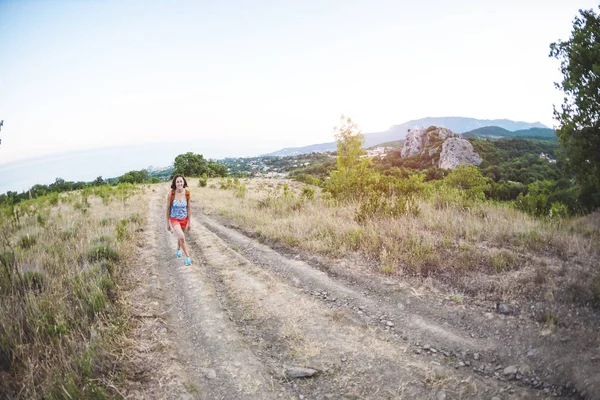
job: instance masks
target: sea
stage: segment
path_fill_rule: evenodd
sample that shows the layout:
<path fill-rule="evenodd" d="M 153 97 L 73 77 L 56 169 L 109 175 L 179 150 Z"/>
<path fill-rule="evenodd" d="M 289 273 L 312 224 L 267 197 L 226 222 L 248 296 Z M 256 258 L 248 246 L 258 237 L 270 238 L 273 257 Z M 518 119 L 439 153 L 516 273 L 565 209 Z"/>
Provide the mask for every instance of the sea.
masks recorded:
<path fill-rule="evenodd" d="M 55 182 L 57 178 L 75 182 L 79 181 L 90 182 L 100 176 L 104 179 L 118 177 L 129 171 L 145 169 L 157 169 L 172 166 L 177 155 L 192 152 L 196 154 L 201 154 L 207 159 L 217 160 L 227 157 L 250 157 L 276 150 L 262 146 L 254 146 L 249 143 L 240 148 L 217 143 L 195 142 L 179 142 L 177 143 L 151 143 L 73 152 L 52 155 L 2 164 L 0 158 L 0 194 L 12 191 L 19 193 L 27 190 L 37 184 L 48 185 Z"/>

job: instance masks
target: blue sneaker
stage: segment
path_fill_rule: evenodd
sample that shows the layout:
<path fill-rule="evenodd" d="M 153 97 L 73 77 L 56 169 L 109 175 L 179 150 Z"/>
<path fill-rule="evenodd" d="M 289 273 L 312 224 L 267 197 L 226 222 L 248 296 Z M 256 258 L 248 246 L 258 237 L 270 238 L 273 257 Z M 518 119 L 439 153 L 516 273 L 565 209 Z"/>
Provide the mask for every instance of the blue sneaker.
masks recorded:
<path fill-rule="evenodd" d="M 176 254 L 177 258 L 181 258 L 182 256 L 182 254 L 181 249 L 177 249 L 176 252 Z"/>
<path fill-rule="evenodd" d="M 192 264 L 191 259 L 190 257 L 186 257 L 185 261 L 185 265 L 188 266 Z"/>

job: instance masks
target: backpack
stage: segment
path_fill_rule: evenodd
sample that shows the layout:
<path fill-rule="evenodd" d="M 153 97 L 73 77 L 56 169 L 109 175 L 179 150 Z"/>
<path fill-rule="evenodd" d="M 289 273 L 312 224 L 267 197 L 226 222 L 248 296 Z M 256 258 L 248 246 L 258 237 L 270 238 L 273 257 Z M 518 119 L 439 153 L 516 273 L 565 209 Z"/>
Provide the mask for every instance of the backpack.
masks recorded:
<path fill-rule="evenodd" d="M 175 190 L 173 189 L 171 189 L 171 193 L 170 202 L 172 204 L 175 198 Z M 189 205 L 190 197 L 190 192 L 187 188 L 185 191 L 186 200 L 188 203 Z"/>

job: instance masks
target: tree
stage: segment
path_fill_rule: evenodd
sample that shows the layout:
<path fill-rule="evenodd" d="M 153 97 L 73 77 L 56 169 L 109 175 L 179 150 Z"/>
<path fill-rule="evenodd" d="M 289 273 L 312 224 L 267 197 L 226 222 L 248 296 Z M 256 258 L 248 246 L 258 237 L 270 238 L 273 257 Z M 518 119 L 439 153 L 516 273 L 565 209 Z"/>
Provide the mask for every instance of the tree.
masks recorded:
<path fill-rule="evenodd" d="M 174 163 L 175 169 L 172 175 L 181 174 L 187 176 L 199 177 L 204 174 L 209 172 L 208 169 L 207 162 L 201 154 L 196 154 L 189 152 L 184 154 L 178 155 L 175 159 Z"/>
<path fill-rule="evenodd" d="M 226 165 L 217 162 L 212 160 L 209 160 L 207 167 L 208 167 L 210 177 L 226 177 L 228 173 L 228 169 Z"/>
<path fill-rule="evenodd" d="M 148 171 L 146 170 L 140 170 L 138 171 L 130 171 L 118 178 L 118 182 L 121 183 L 128 183 L 132 184 L 139 183 L 143 183 L 147 181 L 149 176 Z"/>
<path fill-rule="evenodd" d="M 573 30 L 568 41 L 560 41 L 550 44 L 550 56 L 560 61 L 560 70 L 563 75 L 563 81 L 554 85 L 564 92 L 564 98 L 560 110 L 554 107 L 554 115 L 559 123 L 559 128 L 556 132 L 566 157 L 568 164 L 580 183 L 594 186 L 597 194 L 597 201 L 596 205 L 600 205 L 600 147 L 600 17 L 591 10 L 579 10 L 580 15 L 575 18 L 573 24 Z"/>
<path fill-rule="evenodd" d="M 442 181 L 447 185 L 462 190 L 466 197 L 473 200 L 485 200 L 485 192 L 490 190 L 491 186 L 490 185 L 491 179 L 484 177 L 481 173 L 480 169 L 472 165 L 459 165 L 458 167 L 450 171 L 448 175 Z"/>
<path fill-rule="evenodd" d="M 346 198 L 354 197 L 359 198 L 365 195 L 368 191 L 376 182 L 378 178 L 378 174 L 374 173 L 370 159 L 366 158 L 361 160 L 360 156 L 365 152 L 361 148 L 364 141 L 364 136 L 350 118 L 346 118 L 342 114 L 341 119 L 341 125 L 335 128 L 334 135 L 337 141 L 337 170 L 331 172 L 330 177 L 326 184 L 324 189 L 337 198 L 345 197 Z"/>
<path fill-rule="evenodd" d="M 342 115 L 340 119 L 341 125 L 335 128 L 336 131 L 334 135 L 337 141 L 337 166 L 338 170 L 350 169 L 358 164 L 360 156 L 365 152 L 361 148 L 364 142 L 364 136 L 358 129 L 357 125 L 349 118 L 347 118 Z"/>

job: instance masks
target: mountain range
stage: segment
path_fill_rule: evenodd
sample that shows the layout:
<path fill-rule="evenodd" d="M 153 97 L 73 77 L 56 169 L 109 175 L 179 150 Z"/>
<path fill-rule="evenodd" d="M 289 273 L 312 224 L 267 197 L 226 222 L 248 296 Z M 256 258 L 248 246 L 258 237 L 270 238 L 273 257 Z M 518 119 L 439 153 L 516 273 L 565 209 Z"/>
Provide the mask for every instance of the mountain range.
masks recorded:
<path fill-rule="evenodd" d="M 433 125 L 446 128 L 461 134 L 474 131 L 481 129 L 478 133 L 473 134 L 472 137 L 517 136 L 528 136 L 524 131 L 534 129 L 533 133 L 529 136 L 547 136 L 554 131 L 538 121 L 533 123 L 504 119 L 484 120 L 472 118 L 460 117 L 428 117 L 425 118 L 408 121 L 399 125 L 394 125 L 387 130 L 382 132 L 364 133 L 365 141 L 363 147 L 367 148 L 376 145 L 387 142 L 402 140 L 405 138 L 409 129 L 425 128 Z M 315 152 L 336 151 L 337 142 L 330 142 L 310 145 L 301 147 L 285 148 L 265 155 L 266 156 L 288 156 Z M 514 135 L 503 135 L 502 132 L 519 132 L 522 134 Z M 495 127 L 502 130 L 495 130 Z M 489 128 L 494 128 L 490 130 L 485 130 Z"/>

